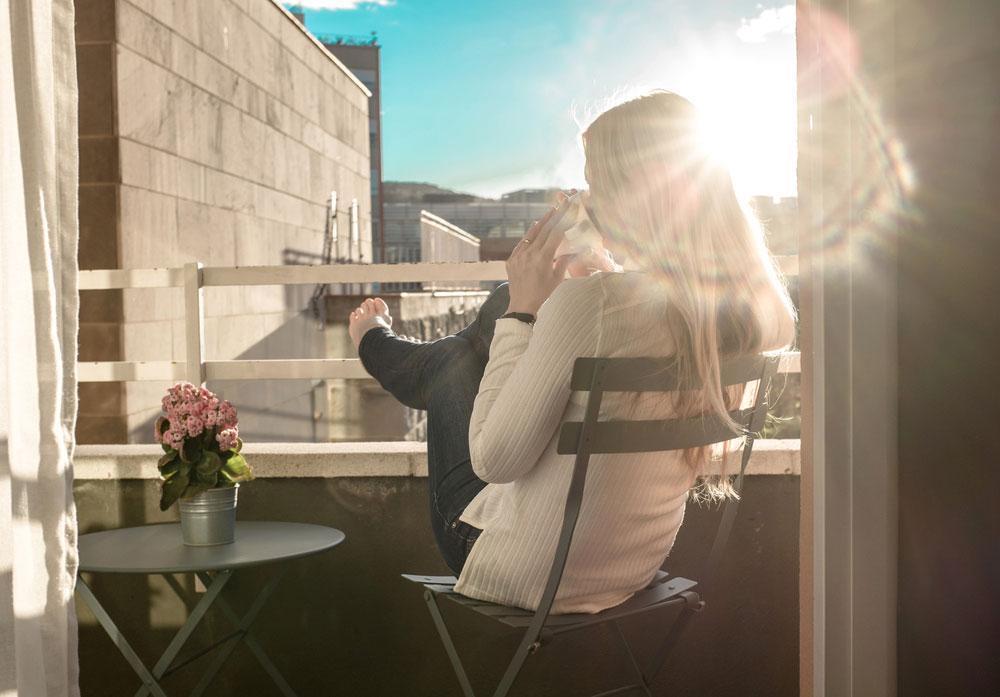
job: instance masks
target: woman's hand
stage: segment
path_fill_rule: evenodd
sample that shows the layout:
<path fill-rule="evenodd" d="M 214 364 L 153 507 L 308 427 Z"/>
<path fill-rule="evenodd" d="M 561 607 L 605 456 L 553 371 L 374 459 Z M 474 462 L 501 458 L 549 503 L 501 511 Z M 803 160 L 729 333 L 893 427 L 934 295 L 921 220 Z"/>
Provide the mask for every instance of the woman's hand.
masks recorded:
<path fill-rule="evenodd" d="M 532 226 L 514 249 L 506 263 L 509 285 L 510 302 L 508 308 L 509 312 L 521 312 L 535 315 L 542 304 L 565 277 L 567 265 L 572 261 L 571 255 L 554 259 L 555 252 L 563 238 L 563 234 L 552 232 L 567 209 L 560 203 Z"/>

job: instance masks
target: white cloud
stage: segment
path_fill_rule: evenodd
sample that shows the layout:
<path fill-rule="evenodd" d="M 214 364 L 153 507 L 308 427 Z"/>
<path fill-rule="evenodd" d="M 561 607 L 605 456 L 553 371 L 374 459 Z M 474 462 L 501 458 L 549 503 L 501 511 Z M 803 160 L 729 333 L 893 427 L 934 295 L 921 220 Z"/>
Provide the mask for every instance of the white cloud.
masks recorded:
<path fill-rule="evenodd" d="M 748 43 L 760 43 L 765 41 L 768 36 L 775 34 L 783 34 L 790 35 L 794 33 L 795 23 L 795 4 L 791 4 L 780 7 L 762 9 L 757 16 L 749 19 L 745 18 L 741 19 L 741 25 L 735 34 L 742 41 Z"/>
<path fill-rule="evenodd" d="M 354 10 L 361 6 L 379 6 L 383 7 L 393 5 L 396 0 L 300 0 L 297 2 L 283 2 L 285 6 L 291 8 L 298 6 L 303 9 L 318 10 Z"/>

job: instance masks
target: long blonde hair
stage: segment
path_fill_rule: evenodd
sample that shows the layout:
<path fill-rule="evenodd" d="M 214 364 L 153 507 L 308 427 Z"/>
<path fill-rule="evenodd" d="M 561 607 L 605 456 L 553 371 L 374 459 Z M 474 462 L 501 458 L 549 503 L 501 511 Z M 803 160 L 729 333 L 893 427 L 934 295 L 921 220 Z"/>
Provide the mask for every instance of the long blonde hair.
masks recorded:
<path fill-rule="evenodd" d="M 666 327 L 676 342 L 676 359 L 682 376 L 697 377 L 704 389 L 678 392 L 675 405 L 680 418 L 713 413 L 729 420 L 729 411 L 738 407 L 743 394 L 742 386 L 722 389 L 719 363 L 727 356 L 761 352 L 763 345 L 762 327 L 756 302 L 765 283 L 788 297 L 755 218 L 742 207 L 734 191 L 728 168 L 709 153 L 700 134 L 698 113 L 689 101 L 672 92 L 656 91 L 631 99 L 600 114 L 582 133 L 592 216 L 604 235 L 609 237 L 646 271 L 652 271 L 669 298 Z M 725 470 L 707 473 L 713 450 L 707 447 L 686 451 L 683 457 L 696 474 L 704 475 L 701 491 L 714 499 L 733 493 Z"/>

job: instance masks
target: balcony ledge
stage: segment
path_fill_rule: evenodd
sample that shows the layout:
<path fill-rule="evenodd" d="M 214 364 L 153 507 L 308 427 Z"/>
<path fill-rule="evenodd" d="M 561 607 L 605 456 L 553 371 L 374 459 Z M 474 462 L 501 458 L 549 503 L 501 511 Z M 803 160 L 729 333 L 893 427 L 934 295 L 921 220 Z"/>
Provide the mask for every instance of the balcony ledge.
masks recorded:
<path fill-rule="evenodd" d="M 258 478 L 427 477 L 427 458 L 425 442 L 353 442 L 349 443 L 265 443 L 247 444 L 243 451 Z M 96 480 L 159 479 L 156 464 L 163 450 L 155 444 L 111 445 L 77 445 L 74 456 L 74 479 L 79 480 Z M 748 469 L 749 475 L 800 475 L 800 441 L 796 439 L 757 440 Z"/>

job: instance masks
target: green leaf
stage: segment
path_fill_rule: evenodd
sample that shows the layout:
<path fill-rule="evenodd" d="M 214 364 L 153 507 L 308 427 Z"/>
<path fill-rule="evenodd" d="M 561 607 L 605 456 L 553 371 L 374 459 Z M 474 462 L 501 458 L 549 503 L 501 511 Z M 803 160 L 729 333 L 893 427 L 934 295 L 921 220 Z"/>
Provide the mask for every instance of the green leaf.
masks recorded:
<path fill-rule="evenodd" d="M 158 469 L 161 477 L 166 480 L 174 476 L 180 471 L 181 461 L 177 458 L 176 455 L 164 455 L 158 463 Z"/>
<path fill-rule="evenodd" d="M 173 460 L 177 458 L 178 454 L 176 450 L 172 449 L 161 456 L 158 461 L 157 466 L 161 468 Z"/>
<path fill-rule="evenodd" d="M 248 464 L 242 455 L 235 453 L 228 458 L 220 472 L 223 478 L 233 483 L 240 482 L 249 481 L 253 479 L 253 474 Z"/>
<path fill-rule="evenodd" d="M 210 483 L 205 481 L 200 481 L 196 482 L 192 482 L 181 495 L 182 498 L 190 498 L 210 489 L 214 487 L 214 483 Z"/>
<path fill-rule="evenodd" d="M 202 446 L 207 449 L 211 447 L 215 443 L 216 427 L 207 427 L 203 432 L 202 442 Z"/>
<path fill-rule="evenodd" d="M 236 453 L 240 453 L 242 449 L 243 445 L 243 441 L 239 438 L 237 436 L 237 440 L 235 445 L 231 450 Z"/>
<path fill-rule="evenodd" d="M 188 463 L 195 464 L 199 462 L 201 458 L 202 449 L 199 443 L 196 439 L 185 438 L 185 439 L 180 450 L 180 455 L 181 459 Z"/>
<path fill-rule="evenodd" d="M 195 468 L 200 481 L 211 481 L 214 485 L 216 476 L 223 464 L 222 460 L 217 453 L 208 450 L 204 450 L 198 463 Z"/>
<path fill-rule="evenodd" d="M 176 452 L 173 447 L 165 443 L 161 443 L 161 446 L 164 451 L 168 453 L 172 451 Z"/>
<path fill-rule="evenodd" d="M 163 482 L 161 489 L 160 511 L 165 511 L 179 499 L 185 492 L 188 487 L 189 481 L 187 472 L 179 470 L 175 475 Z"/>

